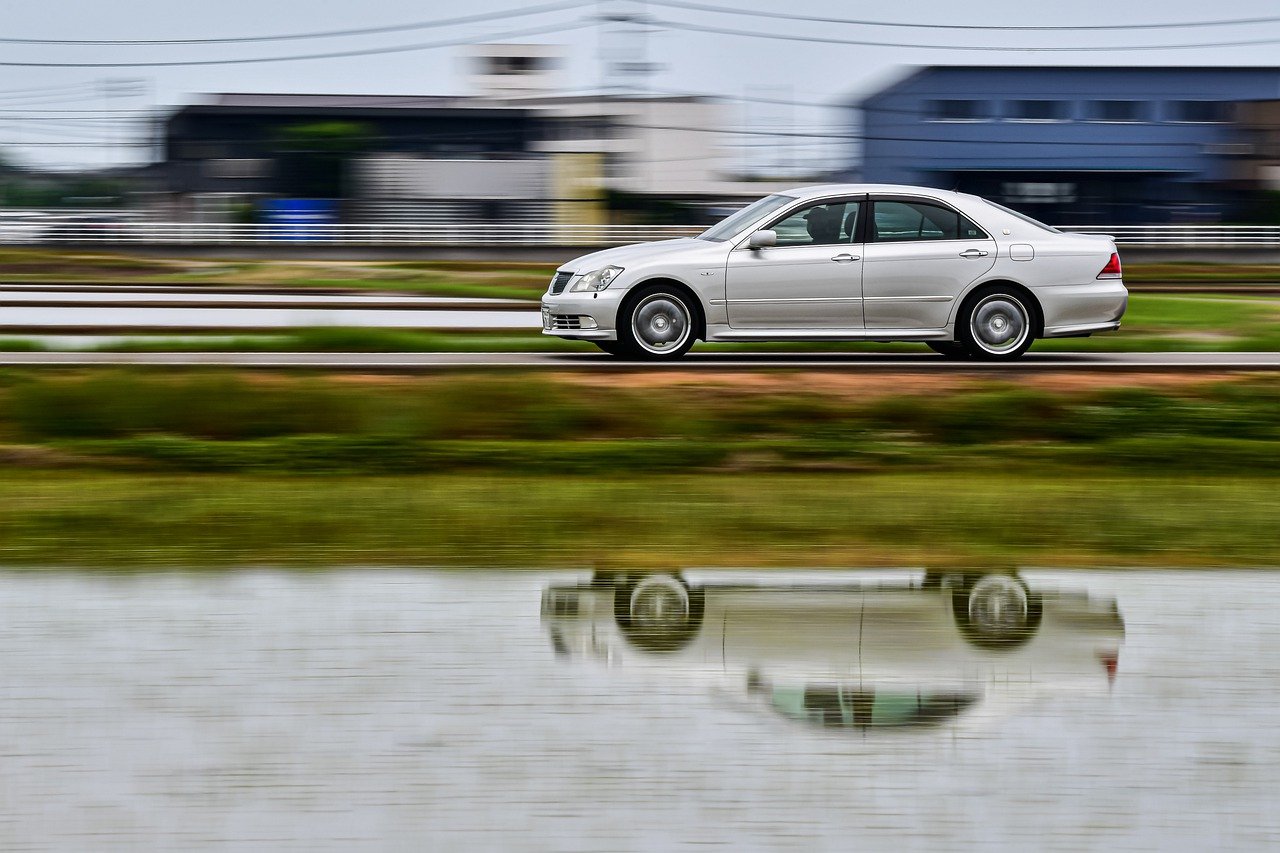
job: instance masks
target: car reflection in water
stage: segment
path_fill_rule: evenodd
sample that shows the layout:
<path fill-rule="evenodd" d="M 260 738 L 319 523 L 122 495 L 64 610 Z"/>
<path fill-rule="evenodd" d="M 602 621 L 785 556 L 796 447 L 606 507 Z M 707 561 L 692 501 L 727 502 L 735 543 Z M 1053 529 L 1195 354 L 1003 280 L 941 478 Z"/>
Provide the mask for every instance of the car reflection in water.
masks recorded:
<path fill-rule="evenodd" d="M 860 730 L 940 725 L 980 706 L 1005 707 L 1056 690 L 1082 691 L 1104 689 L 1114 680 L 1124 628 L 1115 600 L 1096 600 L 1081 592 L 1033 589 L 1014 571 L 983 572 L 930 572 L 910 582 L 816 583 L 710 583 L 692 586 L 679 573 L 596 574 L 588 584 L 550 586 L 543 593 L 542 616 L 557 656 L 593 658 L 609 665 L 712 680 L 746 702 L 819 726 Z"/>

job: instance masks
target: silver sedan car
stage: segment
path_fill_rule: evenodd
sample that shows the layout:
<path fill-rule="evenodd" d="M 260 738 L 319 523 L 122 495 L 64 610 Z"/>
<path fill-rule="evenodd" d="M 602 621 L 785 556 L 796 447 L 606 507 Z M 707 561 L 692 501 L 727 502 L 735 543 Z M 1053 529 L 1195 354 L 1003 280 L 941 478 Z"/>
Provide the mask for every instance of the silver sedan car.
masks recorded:
<path fill-rule="evenodd" d="M 541 303 L 544 334 L 589 341 L 615 355 L 653 359 L 679 358 L 699 339 L 711 342 L 790 341 L 918 341 L 951 358 L 1012 359 L 1022 355 L 1036 338 L 1081 337 L 1118 328 L 1128 299 L 1114 240 L 1107 236 L 1064 233 L 981 197 L 922 187 L 852 184 L 803 187 L 762 198 L 695 237 L 624 246 L 582 256 L 559 267 Z"/>

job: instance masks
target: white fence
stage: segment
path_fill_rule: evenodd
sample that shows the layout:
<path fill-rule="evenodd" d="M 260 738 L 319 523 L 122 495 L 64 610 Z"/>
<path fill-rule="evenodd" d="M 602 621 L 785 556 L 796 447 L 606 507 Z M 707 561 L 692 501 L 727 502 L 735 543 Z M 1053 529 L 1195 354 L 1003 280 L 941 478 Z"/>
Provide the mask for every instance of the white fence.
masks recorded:
<path fill-rule="evenodd" d="M 1267 248 L 1280 249 L 1280 226 L 1175 225 L 1143 225 L 1139 226 L 1060 226 L 1060 230 L 1077 233 L 1106 234 L 1113 236 L 1118 246 L 1136 248 Z"/>
<path fill-rule="evenodd" d="M 607 246 L 695 235 L 704 229 L 700 226 L 598 225 L 563 225 L 543 223 L 487 224 L 397 224 L 381 223 L 359 224 L 310 223 L 238 224 L 164 222 L 140 220 L 97 221 L 87 220 L 50 223 L 12 222 L 0 224 L 0 242 L 11 244 L 68 244 L 237 245 L 322 243 L 340 245 L 508 246 Z M 1063 231 L 1113 235 L 1121 247 L 1186 249 L 1253 248 L 1280 249 L 1280 226 L 1166 225 L 1139 226 L 1063 226 Z"/>
<path fill-rule="evenodd" d="M 60 223 L 16 234 L 14 228 L 0 238 L 11 243 L 238 245 L 305 243 L 323 243 L 349 245 L 440 245 L 607 246 L 695 235 L 705 229 L 699 226 L 563 225 L 539 223 L 493 224 L 359 224 L 309 223 L 233 224 L 138 221 L 98 223 L 88 222 Z"/>

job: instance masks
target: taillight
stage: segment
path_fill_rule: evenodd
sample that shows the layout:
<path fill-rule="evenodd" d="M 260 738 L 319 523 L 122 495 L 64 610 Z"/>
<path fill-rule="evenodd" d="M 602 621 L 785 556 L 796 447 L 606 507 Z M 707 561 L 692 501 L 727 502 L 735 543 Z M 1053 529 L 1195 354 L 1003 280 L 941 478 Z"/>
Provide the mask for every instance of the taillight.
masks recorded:
<path fill-rule="evenodd" d="M 1122 271 L 1121 262 L 1118 253 L 1113 252 L 1108 262 L 1097 276 L 1097 279 L 1118 279 L 1122 277 Z"/>

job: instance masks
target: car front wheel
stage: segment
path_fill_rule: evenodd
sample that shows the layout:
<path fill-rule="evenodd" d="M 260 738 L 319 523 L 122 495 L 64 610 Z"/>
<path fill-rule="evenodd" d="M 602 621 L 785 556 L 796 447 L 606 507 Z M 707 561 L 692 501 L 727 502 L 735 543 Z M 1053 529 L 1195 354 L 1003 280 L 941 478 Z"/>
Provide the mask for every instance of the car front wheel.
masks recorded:
<path fill-rule="evenodd" d="M 1025 297 L 1007 289 L 996 287 L 982 290 L 970 300 L 969 307 L 957 329 L 957 336 L 963 343 L 971 356 L 986 360 L 1010 360 L 1018 358 L 1028 350 L 1034 339 L 1034 314 Z"/>
<path fill-rule="evenodd" d="M 644 289 L 635 297 L 618 328 L 619 340 L 632 353 L 645 359 L 673 359 L 684 355 L 692 346 L 695 340 L 694 311 L 687 297 L 661 285 Z"/>

